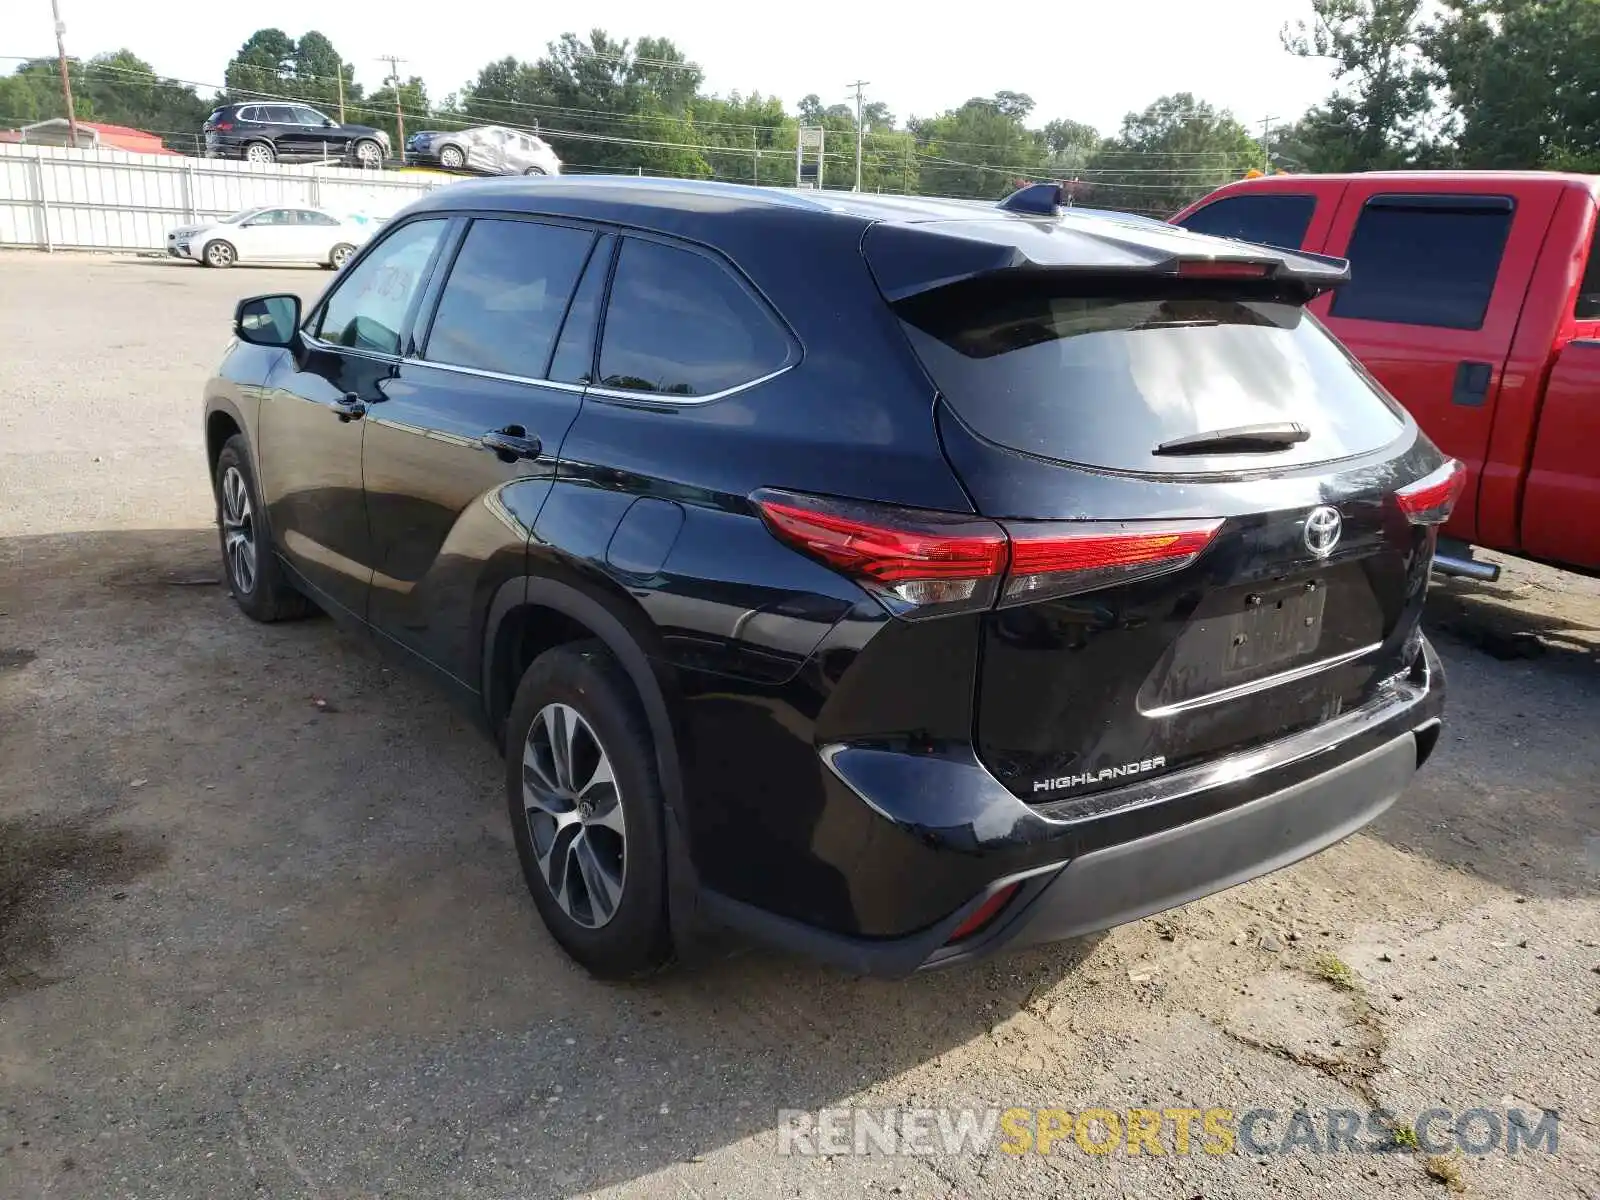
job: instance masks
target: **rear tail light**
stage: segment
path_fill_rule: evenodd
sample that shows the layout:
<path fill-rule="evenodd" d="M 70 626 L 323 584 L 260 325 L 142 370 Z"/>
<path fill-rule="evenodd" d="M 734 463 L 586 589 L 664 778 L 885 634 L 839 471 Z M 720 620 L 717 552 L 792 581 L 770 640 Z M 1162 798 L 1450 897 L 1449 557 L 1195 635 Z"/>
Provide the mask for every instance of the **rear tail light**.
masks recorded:
<path fill-rule="evenodd" d="M 1010 572 L 1003 591 L 1002 604 L 1023 603 L 1053 595 L 1070 594 L 1168 573 L 1185 567 L 1209 546 L 1224 522 L 1220 520 L 1166 523 L 1078 522 L 1070 533 L 1062 533 L 1060 522 L 1009 526 L 1012 544 Z"/>
<path fill-rule="evenodd" d="M 220 122 L 211 127 L 213 130 L 222 132 L 231 131 L 234 127 L 231 122 Z"/>
<path fill-rule="evenodd" d="M 770 529 L 781 539 L 866 584 L 881 596 L 904 605 L 987 607 L 994 601 L 1007 559 L 1007 537 L 999 525 L 986 519 L 919 510 L 897 509 L 763 489 L 753 497 Z"/>
<path fill-rule="evenodd" d="M 1013 883 L 1005 886 L 987 898 L 964 920 L 960 923 L 947 940 L 947 945 L 968 939 L 989 926 L 1015 895 L 1021 885 Z"/>
<path fill-rule="evenodd" d="M 765 489 L 752 497 L 772 532 L 783 541 L 851 577 L 883 599 L 896 614 L 909 617 L 988 608 L 1083 592 L 1175 571 L 1193 562 L 1210 544 L 1223 524 L 1221 520 L 1178 522 L 1054 522 L 1001 524 L 984 518 L 831 499 Z"/>
<path fill-rule="evenodd" d="M 1420 480 L 1397 490 L 1396 496 L 1399 506 L 1411 523 L 1421 525 L 1439 525 L 1446 521 L 1465 488 L 1466 476 L 1464 465 L 1458 460 L 1453 459 Z"/>

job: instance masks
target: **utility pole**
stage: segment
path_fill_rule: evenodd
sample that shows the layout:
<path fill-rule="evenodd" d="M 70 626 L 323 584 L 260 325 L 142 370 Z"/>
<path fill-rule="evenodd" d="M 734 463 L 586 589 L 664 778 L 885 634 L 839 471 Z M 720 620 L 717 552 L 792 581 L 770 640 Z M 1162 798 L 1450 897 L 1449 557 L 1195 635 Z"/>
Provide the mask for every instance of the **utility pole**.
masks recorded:
<path fill-rule="evenodd" d="M 1270 134 L 1272 122 L 1278 119 L 1274 116 L 1268 116 L 1262 119 L 1263 129 L 1262 141 L 1263 159 L 1263 173 L 1270 175 L 1272 168 L 1270 153 Z"/>
<path fill-rule="evenodd" d="M 752 128 L 752 151 L 753 155 L 752 166 L 752 181 L 753 185 L 759 186 L 759 166 L 760 154 L 758 142 L 758 130 Z"/>
<path fill-rule="evenodd" d="M 338 94 L 338 107 L 339 121 L 341 125 L 346 123 L 346 117 L 342 70 L 342 61 L 336 64 L 336 71 Z"/>
<path fill-rule="evenodd" d="M 854 89 L 856 110 L 856 137 L 855 180 L 854 191 L 861 192 L 862 178 L 862 157 L 863 135 L 862 118 L 863 88 L 871 82 L 858 80 L 846 86 Z"/>
<path fill-rule="evenodd" d="M 389 62 L 391 69 L 391 80 L 394 93 L 395 111 L 397 123 L 398 155 L 403 166 L 405 162 L 405 130 L 400 95 L 400 78 L 398 69 L 399 63 L 409 61 L 392 55 L 378 56 L 378 61 Z"/>
<path fill-rule="evenodd" d="M 58 61 L 65 107 L 69 130 L 69 145 L 74 149 L 78 148 L 78 131 L 67 60 L 64 48 L 64 38 L 65 26 L 60 16 L 58 0 L 51 0 L 55 33 L 58 49 Z"/>

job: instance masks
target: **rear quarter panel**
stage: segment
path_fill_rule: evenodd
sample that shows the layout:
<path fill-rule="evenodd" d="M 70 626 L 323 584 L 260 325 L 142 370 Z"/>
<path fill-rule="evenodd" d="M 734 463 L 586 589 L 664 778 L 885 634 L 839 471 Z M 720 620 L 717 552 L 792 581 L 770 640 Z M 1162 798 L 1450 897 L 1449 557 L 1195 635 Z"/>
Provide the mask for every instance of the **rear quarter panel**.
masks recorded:
<path fill-rule="evenodd" d="M 1522 511 L 1522 550 L 1532 556 L 1591 569 L 1600 569 L 1600 411 L 1600 339 L 1574 340 L 1562 349 L 1550 373 L 1540 413 Z"/>

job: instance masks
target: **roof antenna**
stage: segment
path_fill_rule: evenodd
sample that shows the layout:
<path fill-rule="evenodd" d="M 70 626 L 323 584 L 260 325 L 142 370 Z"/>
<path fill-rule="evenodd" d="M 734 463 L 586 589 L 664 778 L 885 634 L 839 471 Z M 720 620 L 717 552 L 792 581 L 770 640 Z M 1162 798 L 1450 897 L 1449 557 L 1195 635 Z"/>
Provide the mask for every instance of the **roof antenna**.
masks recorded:
<path fill-rule="evenodd" d="M 1062 214 L 1063 197 L 1065 190 L 1060 183 L 1034 183 L 1020 188 L 999 202 L 999 209 L 1024 215 L 1058 217 Z"/>

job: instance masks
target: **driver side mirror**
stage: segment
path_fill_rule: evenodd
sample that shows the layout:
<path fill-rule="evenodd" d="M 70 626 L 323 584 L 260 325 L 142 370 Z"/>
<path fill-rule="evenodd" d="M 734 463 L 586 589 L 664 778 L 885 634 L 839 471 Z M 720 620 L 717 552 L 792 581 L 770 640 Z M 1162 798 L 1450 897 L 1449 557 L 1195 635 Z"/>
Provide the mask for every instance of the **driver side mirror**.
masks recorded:
<path fill-rule="evenodd" d="M 234 324 L 235 335 L 243 342 L 266 347 L 283 348 L 291 346 L 295 339 L 301 316 L 301 303 L 299 297 L 291 294 L 275 294 L 248 298 L 240 301 L 236 309 Z"/>

